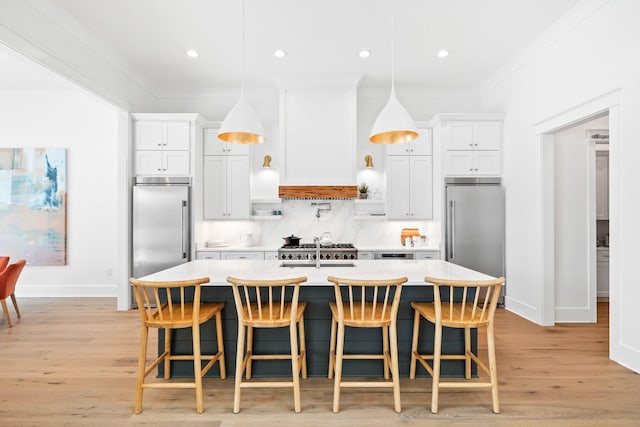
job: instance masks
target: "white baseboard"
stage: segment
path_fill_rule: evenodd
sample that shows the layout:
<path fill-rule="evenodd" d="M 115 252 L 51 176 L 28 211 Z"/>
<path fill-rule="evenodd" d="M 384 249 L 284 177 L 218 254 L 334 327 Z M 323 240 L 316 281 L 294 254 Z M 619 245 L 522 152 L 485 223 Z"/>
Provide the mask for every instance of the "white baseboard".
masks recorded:
<path fill-rule="evenodd" d="M 598 321 L 595 317 L 595 310 L 587 307 L 556 307 L 555 312 L 555 319 L 556 323 L 595 323 Z"/>
<path fill-rule="evenodd" d="M 30 286 L 16 287 L 16 297 L 20 298 L 41 297 L 111 297 L 115 298 L 117 295 L 117 288 L 115 285 L 111 286 L 79 286 Z"/>
<path fill-rule="evenodd" d="M 512 298 L 506 295 L 505 300 L 505 309 L 526 319 L 537 324 L 540 324 L 538 310 L 534 307 L 528 304 Z"/>

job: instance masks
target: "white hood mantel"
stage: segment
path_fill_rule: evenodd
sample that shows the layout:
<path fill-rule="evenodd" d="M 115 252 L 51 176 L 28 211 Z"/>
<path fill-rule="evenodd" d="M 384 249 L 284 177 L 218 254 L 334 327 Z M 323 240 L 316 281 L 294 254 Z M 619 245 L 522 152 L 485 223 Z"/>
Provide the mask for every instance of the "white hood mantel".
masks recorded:
<path fill-rule="evenodd" d="M 280 97 L 279 118 L 281 157 L 282 161 L 280 170 L 281 184 L 287 186 L 350 186 L 356 184 L 357 118 L 357 87 L 362 74 L 297 74 L 293 75 L 279 75 L 273 78 L 279 88 Z"/>

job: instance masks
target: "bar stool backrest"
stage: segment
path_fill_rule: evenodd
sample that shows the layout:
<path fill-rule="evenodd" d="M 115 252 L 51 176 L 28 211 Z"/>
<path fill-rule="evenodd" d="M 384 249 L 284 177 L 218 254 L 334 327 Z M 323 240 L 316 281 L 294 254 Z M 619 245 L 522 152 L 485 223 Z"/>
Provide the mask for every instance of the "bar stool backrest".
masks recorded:
<path fill-rule="evenodd" d="M 208 277 L 195 279 L 176 281 L 143 281 L 135 279 L 130 279 L 133 289 L 141 320 L 145 324 L 150 327 L 171 328 L 180 328 L 198 325 L 200 313 L 201 285 L 210 281 Z"/>
<path fill-rule="evenodd" d="M 408 279 L 404 277 L 394 279 L 370 280 L 340 278 L 329 276 L 327 280 L 335 285 L 336 305 L 339 319 L 353 326 L 366 326 L 372 324 L 378 325 L 395 323 L 399 305 L 402 286 Z"/>
<path fill-rule="evenodd" d="M 494 315 L 505 279 L 501 277 L 496 279 L 483 281 L 470 281 L 452 280 L 429 277 L 425 277 L 425 282 L 433 284 L 436 319 L 442 319 L 443 325 L 453 327 L 473 327 L 485 325 L 493 321 Z"/>
<path fill-rule="evenodd" d="M 11 257 L 5 256 L 0 256 L 0 272 L 4 271 L 4 270 L 7 266 L 9 264 L 10 258 Z"/>
<path fill-rule="evenodd" d="M 307 276 L 278 280 L 253 280 L 228 277 L 227 281 L 232 284 L 235 304 L 239 321 L 255 326 L 271 327 L 284 326 L 296 321 L 298 306 L 300 283 L 307 282 Z"/>

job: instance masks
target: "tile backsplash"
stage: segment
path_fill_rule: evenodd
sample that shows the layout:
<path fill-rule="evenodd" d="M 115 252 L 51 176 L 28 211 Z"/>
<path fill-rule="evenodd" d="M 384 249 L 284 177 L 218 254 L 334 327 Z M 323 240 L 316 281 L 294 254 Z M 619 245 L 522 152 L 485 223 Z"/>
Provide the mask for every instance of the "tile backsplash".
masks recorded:
<path fill-rule="evenodd" d="M 240 236 L 244 233 L 252 233 L 255 246 L 267 246 L 280 247 L 283 243 L 282 237 L 293 235 L 302 238 L 301 243 L 311 243 L 314 236 L 319 236 L 324 232 L 331 232 L 334 242 L 353 243 L 357 246 L 400 246 L 400 232 L 403 227 L 419 227 L 421 234 L 426 234 L 431 242 L 441 242 L 440 221 L 389 221 L 382 219 L 359 220 L 354 218 L 355 208 L 353 200 L 284 200 L 281 207 L 282 216 L 279 220 L 233 221 L 204 221 L 196 227 L 196 242 L 199 246 L 209 239 L 223 239 L 232 245 L 241 245 Z M 312 203 L 328 203 L 331 207 L 330 211 L 320 211 L 320 217 L 317 216 L 319 206 L 313 206 Z"/>

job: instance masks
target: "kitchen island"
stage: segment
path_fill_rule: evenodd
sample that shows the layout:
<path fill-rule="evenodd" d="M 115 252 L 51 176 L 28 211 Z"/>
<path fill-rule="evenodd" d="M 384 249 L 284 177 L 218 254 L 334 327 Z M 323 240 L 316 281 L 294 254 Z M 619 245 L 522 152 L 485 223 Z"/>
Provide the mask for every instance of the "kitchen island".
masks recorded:
<path fill-rule="evenodd" d="M 196 260 L 146 276 L 140 279 L 163 281 L 209 277 L 211 282 L 203 286 L 202 295 L 203 302 L 224 301 L 226 305 L 223 311 L 223 330 L 227 372 L 234 373 L 237 330 L 237 319 L 231 286 L 226 280 L 228 275 L 246 279 L 281 279 L 306 276 L 308 280 L 301 285 L 300 300 L 307 301 L 305 319 L 308 371 L 311 376 L 327 376 L 331 314 L 327 303 L 335 298 L 333 285 L 326 280 L 328 276 L 365 279 L 386 279 L 406 276 L 409 280 L 403 287 L 397 325 L 400 372 L 401 376 L 408 376 L 413 325 L 413 315 L 410 305 L 410 301 L 433 301 L 432 288 L 424 282 L 424 277 L 429 276 L 463 280 L 487 280 L 493 277 L 445 261 L 437 260 L 361 260 L 324 262 L 320 269 L 307 262 L 286 264 L 294 267 L 283 267 L 283 261 L 275 260 L 254 261 L 250 260 Z M 345 336 L 345 353 L 364 352 L 381 352 L 382 341 L 379 329 L 354 330 L 347 328 Z M 288 330 L 281 328 L 274 330 L 257 330 L 254 336 L 254 350 L 256 354 L 271 352 L 286 352 L 288 348 Z M 346 361 L 343 376 L 382 376 L 382 363 L 378 361 Z M 287 376 L 291 374 L 289 361 L 255 361 L 253 376 L 259 377 Z M 462 352 L 464 345 L 463 330 L 445 329 L 443 340 L 443 353 Z M 173 352 L 187 354 L 191 352 L 190 334 L 179 330 L 173 334 Z M 202 351 L 213 353 L 215 349 L 215 328 L 212 321 L 202 326 Z M 431 352 L 433 345 L 433 327 L 420 327 L 420 352 Z M 446 361 L 442 367 L 442 376 L 464 376 L 464 364 L 460 361 Z M 175 361 L 171 372 L 176 376 L 193 376 L 193 368 L 190 362 Z M 160 333 L 158 346 L 160 353 L 164 347 L 164 335 Z M 206 375 L 218 376 L 217 366 Z M 476 335 L 472 333 L 472 348 L 476 349 Z M 418 368 L 419 375 L 426 375 L 424 369 Z"/>

